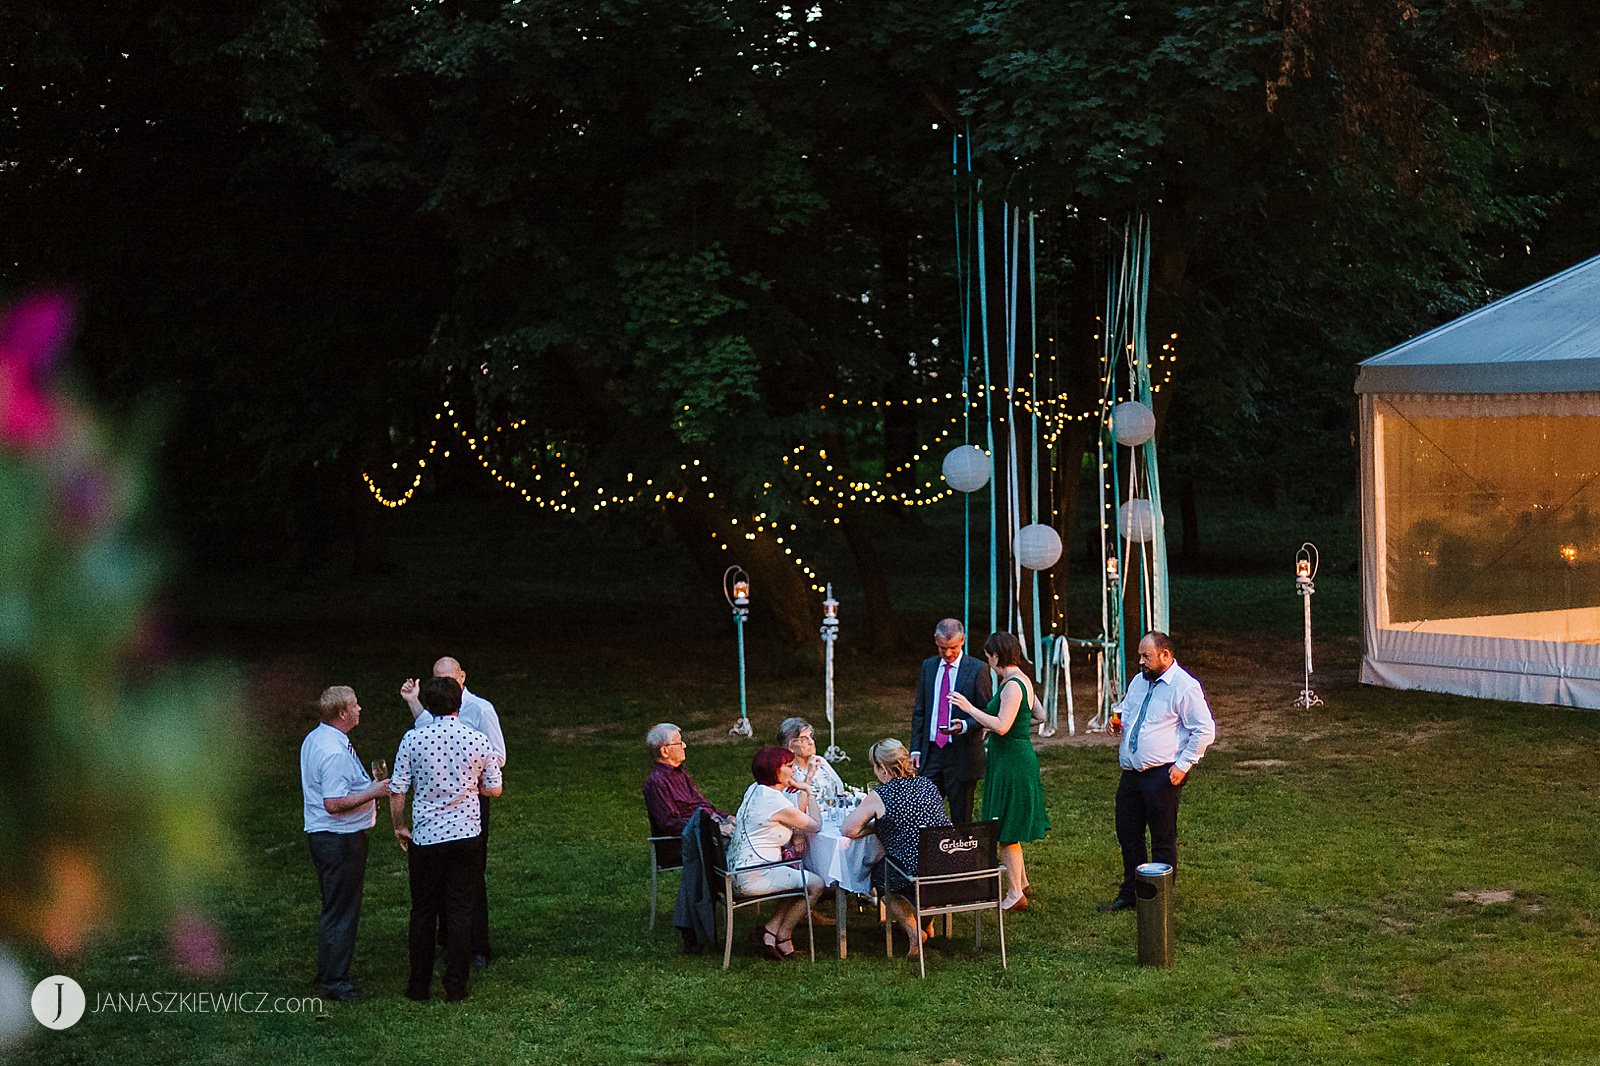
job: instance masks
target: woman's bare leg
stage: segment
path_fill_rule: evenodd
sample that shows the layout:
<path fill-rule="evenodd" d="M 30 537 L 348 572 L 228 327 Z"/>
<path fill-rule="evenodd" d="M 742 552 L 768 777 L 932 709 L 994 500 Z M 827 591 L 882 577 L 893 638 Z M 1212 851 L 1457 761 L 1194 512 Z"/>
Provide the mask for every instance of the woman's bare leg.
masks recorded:
<path fill-rule="evenodd" d="M 1001 845 L 1000 858 L 1008 873 L 1008 890 L 1003 901 L 1003 905 L 1009 907 L 1021 896 L 1023 888 L 1028 882 L 1020 843 L 1005 843 Z"/>

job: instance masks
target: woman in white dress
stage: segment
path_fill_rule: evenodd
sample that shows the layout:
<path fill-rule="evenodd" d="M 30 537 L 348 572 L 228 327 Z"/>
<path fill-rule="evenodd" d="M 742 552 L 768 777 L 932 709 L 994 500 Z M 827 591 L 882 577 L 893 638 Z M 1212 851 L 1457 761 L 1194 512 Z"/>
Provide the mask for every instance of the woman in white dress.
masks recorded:
<path fill-rule="evenodd" d="M 795 755 L 794 780 L 798 783 L 809 783 L 815 797 L 819 799 L 843 794 L 845 787 L 842 780 L 826 759 L 817 753 L 814 729 L 808 721 L 800 717 L 792 717 L 785 720 L 780 727 L 779 742 Z"/>
<path fill-rule="evenodd" d="M 730 869 L 781 860 L 795 833 L 811 834 L 821 827 L 816 804 L 808 785 L 794 782 L 794 754 L 785 748 L 767 747 L 757 752 L 752 762 L 753 784 L 749 787 L 735 817 L 735 827 L 729 847 Z M 824 887 L 818 875 L 793 867 L 771 867 L 734 874 L 734 889 L 742 895 L 753 896 L 803 889 L 813 904 Z M 792 931 L 805 914 L 808 900 L 795 898 L 778 903 L 772 919 L 752 932 L 773 959 L 780 960 L 793 956 Z"/>

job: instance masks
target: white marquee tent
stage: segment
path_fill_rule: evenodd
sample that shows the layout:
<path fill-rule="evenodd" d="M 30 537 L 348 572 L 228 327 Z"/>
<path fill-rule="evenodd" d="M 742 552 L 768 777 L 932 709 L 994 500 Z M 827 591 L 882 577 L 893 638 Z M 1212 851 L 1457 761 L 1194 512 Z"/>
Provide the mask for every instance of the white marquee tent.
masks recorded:
<path fill-rule="evenodd" d="M 1364 361 L 1357 376 L 1361 423 L 1364 650 L 1362 682 L 1525 702 L 1600 708 L 1600 256 Z"/>

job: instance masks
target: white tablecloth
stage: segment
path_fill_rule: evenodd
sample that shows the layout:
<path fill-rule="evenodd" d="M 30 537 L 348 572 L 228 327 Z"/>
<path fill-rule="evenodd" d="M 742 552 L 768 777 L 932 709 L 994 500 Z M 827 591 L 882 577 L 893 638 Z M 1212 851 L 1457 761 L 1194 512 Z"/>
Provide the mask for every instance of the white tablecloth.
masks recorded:
<path fill-rule="evenodd" d="M 855 839 L 844 838 L 840 832 L 842 817 L 834 818 L 825 815 L 822 828 L 812 836 L 803 861 L 806 869 L 817 874 L 828 887 L 839 887 L 853 893 L 867 893 L 871 885 L 871 868 L 885 853 L 875 834 Z"/>

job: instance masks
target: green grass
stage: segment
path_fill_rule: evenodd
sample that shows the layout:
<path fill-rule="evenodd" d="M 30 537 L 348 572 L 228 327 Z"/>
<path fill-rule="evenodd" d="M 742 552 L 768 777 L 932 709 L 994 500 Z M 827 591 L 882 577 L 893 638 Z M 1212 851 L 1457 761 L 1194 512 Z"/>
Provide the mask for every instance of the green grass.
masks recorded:
<path fill-rule="evenodd" d="M 1108 745 L 1054 745 L 1040 751 L 1054 831 L 1027 853 L 1037 906 L 1007 923 L 1010 969 L 1002 972 L 992 935 L 974 951 L 967 926 L 932 948 L 926 982 L 906 958 L 883 959 L 879 930 L 863 915 L 852 918 L 853 956 L 832 959 L 832 930 L 820 931 L 818 964 L 771 964 L 738 947 L 729 973 L 713 958 L 683 957 L 668 922 L 647 934 L 641 735 L 654 720 L 676 720 L 690 736 L 690 766 L 708 794 L 729 806 L 744 789 L 751 745 L 724 742 L 735 706 L 729 639 L 714 631 L 669 643 L 672 616 L 650 609 L 609 622 L 466 637 L 429 630 L 276 636 L 247 646 L 259 669 L 259 771 L 240 822 L 237 876 L 217 896 L 233 964 L 222 988 L 305 996 L 314 959 L 315 885 L 300 829 L 295 750 L 311 718 L 300 702 L 327 682 L 353 683 L 367 711 L 354 739 L 364 758 L 391 753 L 407 721 L 393 688 L 443 650 L 455 652 L 502 713 L 511 749 L 505 795 L 496 805 L 489 874 L 497 960 L 463 1005 L 404 1000 L 406 895 L 402 856 L 384 831 L 374 833 L 356 971 L 368 999 L 313 1015 L 101 1015 L 33 1039 L 16 1062 L 300 1065 L 356 1061 L 530 1063 L 1272 1063 L 1594 1063 L 1600 1055 L 1595 759 L 1600 719 L 1591 714 L 1363 688 L 1354 684 L 1354 574 L 1319 581 L 1334 631 L 1316 686 L 1328 705 L 1307 714 L 1286 707 L 1299 685 L 1293 581 L 1267 551 L 1228 574 L 1181 574 L 1174 586 L 1183 628 L 1198 635 L 1188 662 L 1210 691 L 1222 734 L 1184 797 L 1174 970 L 1136 966 L 1132 915 L 1097 915 L 1120 873 L 1110 811 L 1117 771 Z M 899 662 L 845 662 L 839 681 L 842 744 L 857 754 L 881 734 L 904 733 L 915 655 Z M 32 974 L 65 970 L 95 994 L 196 988 L 165 968 L 158 930 L 136 922 L 77 965 L 26 959 Z M 762 737 L 790 712 L 819 718 L 819 678 L 762 662 L 753 648 L 752 714 Z M 1511 890 L 1511 902 L 1485 905 L 1456 895 Z M 840 768 L 853 784 L 868 777 L 860 755 Z"/>

